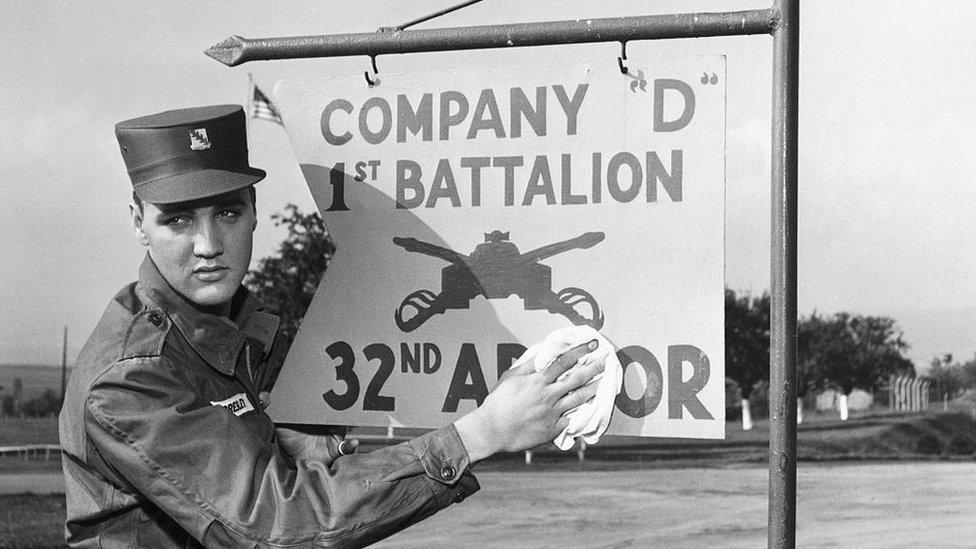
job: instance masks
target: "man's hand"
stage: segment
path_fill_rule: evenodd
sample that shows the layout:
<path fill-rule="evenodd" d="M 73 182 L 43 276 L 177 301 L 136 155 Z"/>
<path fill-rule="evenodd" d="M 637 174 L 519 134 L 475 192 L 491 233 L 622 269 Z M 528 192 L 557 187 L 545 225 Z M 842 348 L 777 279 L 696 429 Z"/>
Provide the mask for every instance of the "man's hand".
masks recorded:
<path fill-rule="evenodd" d="M 589 382 L 605 368 L 602 361 L 578 369 L 559 381 L 558 378 L 573 367 L 582 356 L 597 348 L 597 339 L 568 350 L 558 357 L 543 371 L 536 372 L 530 362 L 507 371 L 479 408 L 454 423 L 473 463 L 500 451 L 516 451 L 529 449 L 551 440 L 568 425 L 566 413 L 593 398 L 597 391 L 598 384 Z"/>

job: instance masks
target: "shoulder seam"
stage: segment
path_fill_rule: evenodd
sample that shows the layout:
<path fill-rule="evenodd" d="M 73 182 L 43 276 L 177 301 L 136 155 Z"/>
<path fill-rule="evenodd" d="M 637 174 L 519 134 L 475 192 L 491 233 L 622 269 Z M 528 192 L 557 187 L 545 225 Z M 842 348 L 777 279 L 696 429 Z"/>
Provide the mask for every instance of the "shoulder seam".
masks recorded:
<path fill-rule="evenodd" d="M 130 346 L 130 339 L 135 329 L 142 321 L 146 320 L 147 314 L 151 314 L 154 310 L 144 306 L 141 310 L 135 313 L 133 318 L 126 330 L 116 361 L 117 362 L 134 358 L 148 358 L 161 356 L 165 342 L 172 325 L 170 321 L 164 320 L 167 324 L 165 327 L 155 327 L 162 331 L 154 347 L 150 349 L 139 349 L 139 352 L 127 357 L 126 352 Z"/>

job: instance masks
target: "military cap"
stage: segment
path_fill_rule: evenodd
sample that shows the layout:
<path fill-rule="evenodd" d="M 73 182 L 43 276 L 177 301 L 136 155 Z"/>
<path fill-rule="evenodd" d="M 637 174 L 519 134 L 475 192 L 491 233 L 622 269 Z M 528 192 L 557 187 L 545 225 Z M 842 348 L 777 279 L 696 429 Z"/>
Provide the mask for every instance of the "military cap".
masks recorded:
<path fill-rule="evenodd" d="M 121 122 L 116 125 L 115 131 L 135 194 L 143 201 L 161 204 L 187 201 L 218 195 L 255 184 L 266 176 L 265 171 L 249 166 L 244 111 L 240 105 L 218 105 L 168 111 Z"/>

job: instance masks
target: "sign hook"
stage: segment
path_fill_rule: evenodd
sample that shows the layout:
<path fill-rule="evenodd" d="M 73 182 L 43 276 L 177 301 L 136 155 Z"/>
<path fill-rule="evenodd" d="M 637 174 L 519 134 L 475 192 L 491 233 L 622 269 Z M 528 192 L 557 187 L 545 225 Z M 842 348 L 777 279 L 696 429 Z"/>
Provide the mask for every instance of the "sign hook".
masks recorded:
<path fill-rule="evenodd" d="M 621 56 L 617 56 L 617 61 L 619 69 L 622 74 L 628 74 L 629 70 L 624 64 L 624 60 L 628 59 L 627 58 L 626 51 L 626 41 L 621 41 Z"/>
<path fill-rule="evenodd" d="M 364 76 L 367 83 L 369 87 L 374 87 L 380 84 L 380 80 L 378 76 L 378 69 L 376 63 L 376 56 L 371 54 L 370 58 L 372 71 L 375 78 L 371 78 L 369 71 L 364 71 Z"/>

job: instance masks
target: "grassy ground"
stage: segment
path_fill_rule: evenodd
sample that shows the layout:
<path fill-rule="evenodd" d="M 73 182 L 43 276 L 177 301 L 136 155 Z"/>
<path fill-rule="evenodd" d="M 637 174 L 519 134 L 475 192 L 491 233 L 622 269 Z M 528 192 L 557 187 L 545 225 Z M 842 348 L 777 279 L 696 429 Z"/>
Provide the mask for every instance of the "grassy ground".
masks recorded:
<path fill-rule="evenodd" d="M 0 419 L 0 446 L 36 444 L 58 444 L 58 418 L 54 417 L 42 418 L 8 418 Z"/>
<path fill-rule="evenodd" d="M 65 500 L 63 495 L 28 495 L 18 495 L 0 496 L 0 548 L 30 548 L 64 547 L 64 538 L 63 529 L 65 513 Z"/>
<path fill-rule="evenodd" d="M 970 459 L 976 451 L 976 421 L 967 413 L 931 413 L 923 415 L 892 414 L 885 412 L 859 413 L 843 423 L 834 413 L 808 414 L 797 430 L 797 455 L 800 462 L 881 460 Z M 724 466 L 730 463 L 765 463 L 768 458 L 769 425 L 767 420 L 757 420 L 752 430 L 743 431 L 740 423 L 727 423 L 725 440 L 710 440 L 622 437 L 610 437 L 595 446 L 586 449 L 585 458 L 596 466 L 609 467 L 625 467 Z M 577 460 L 576 452 L 560 452 L 550 445 L 533 453 L 533 465 L 544 466 L 548 463 L 558 464 Z M 519 454 L 495 457 L 488 466 L 501 471 L 511 464 L 524 463 L 524 456 Z"/>
<path fill-rule="evenodd" d="M 933 412 L 923 415 L 906 415 L 877 411 L 856 413 L 846 422 L 839 421 L 835 413 L 807 413 L 803 424 L 798 426 L 797 451 L 799 461 L 923 459 L 947 459 L 970 456 L 976 451 L 976 423 L 968 412 L 948 413 Z M 727 423 L 725 440 L 709 440 L 621 437 L 605 437 L 598 445 L 586 449 L 586 459 L 610 467 L 658 466 L 669 467 L 685 463 L 699 466 L 722 465 L 728 463 L 763 463 L 767 458 L 769 430 L 768 421 L 759 419 L 751 431 L 743 431 L 739 422 Z M 0 446 L 28 444 L 58 444 L 57 418 L 25 419 L 0 419 Z M 60 471 L 60 458 L 53 454 L 47 461 L 41 456 L 28 460 L 15 456 L 0 456 L 0 473 Z M 575 451 L 561 452 L 550 445 L 533 453 L 533 462 L 541 467 L 550 462 L 559 464 L 578 459 Z M 524 463 L 524 456 L 520 453 L 496 456 L 486 467 L 501 470 Z"/>
<path fill-rule="evenodd" d="M 58 444 L 58 418 L 2 418 L 0 422 L 0 446 L 12 446 L 42 444 Z M 60 457 L 56 452 L 52 452 L 45 461 L 42 454 L 25 460 L 22 456 L 6 455 L 0 455 L 0 473 L 33 472 L 57 472 L 61 470 Z"/>

